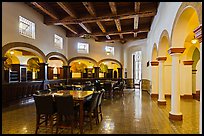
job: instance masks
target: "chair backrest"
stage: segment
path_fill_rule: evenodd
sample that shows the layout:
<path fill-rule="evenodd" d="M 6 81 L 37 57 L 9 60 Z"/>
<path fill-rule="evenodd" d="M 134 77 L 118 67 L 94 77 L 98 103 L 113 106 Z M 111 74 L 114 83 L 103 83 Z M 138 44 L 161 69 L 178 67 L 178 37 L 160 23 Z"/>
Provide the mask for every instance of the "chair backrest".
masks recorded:
<path fill-rule="evenodd" d="M 89 108 L 89 112 L 91 112 L 96 108 L 98 99 L 100 93 L 98 92 L 94 92 L 91 99 L 91 104 Z"/>
<path fill-rule="evenodd" d="M 101 105 L 102 101 L 103 93 L 104 95 L 105 91 L 103 88 L 100 92 L 97 103 L 98 106 Z"/>
<path fill-rule="evenodd" d="M 90 85 L 87 85 L 83 87 L 83 91 L 90 91 L 90 90 L 94 91 L 95 90 L 94 86 Z"/>
<path fill-rule="evenodd" d="M 36 109 L 37 114 L 50 114 L 50 115 L 54 113 L 55 109 L 54 111 L 55 106 L 54 108 L 54 103 L 52 95 L 39 95 L 33 94 L 34 99 L 35 103 Z"/>
<path fill-rule="evenodd" d="M 112 90 L 112 86 L 111 82 L 104 82 L 103 88 L 104 88 L 106 92 L 108 92 Z"/>
<path fill-rule="evenodd" d="M 66 88 L 66 90 L 74 90 L 75 88 L 75 87 L 71 85 L 67 85 Z"/>
<path fill-rule="evenodd" d="M 51 92 L 51 89 L 47 89 L 43 90 L 37 90 L 36 89 L 35 94 L 39 95 L 52 93 Z"/>
<path fill-rule="evenodd" d="M 74 112 L 74 105 L 73 96 L 71 95 L 65 95 L 61 96 L 55 95 L 54 98 L 55 98 L 57 113 L 63 115 L 72 115 Z"/>
<path fill-rule="evenodd" d="M 56 89 L 60 90 L 64 90 L 65 88 L 65 87 L 61 85 L 56 87 L 58 88 Z"/>

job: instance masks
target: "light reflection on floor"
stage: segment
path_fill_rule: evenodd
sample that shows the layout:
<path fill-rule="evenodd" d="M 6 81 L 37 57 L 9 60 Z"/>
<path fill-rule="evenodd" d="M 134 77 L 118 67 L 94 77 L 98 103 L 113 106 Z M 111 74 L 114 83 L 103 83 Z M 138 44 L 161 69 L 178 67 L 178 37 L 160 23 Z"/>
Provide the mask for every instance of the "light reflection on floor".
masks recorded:
<path fill-rule="evenodd" d="M 111 99 L 103 100 L 102 107 L 103 115 L 103 119 L 97 126 L 93 120 L 93 130 L 90 130 L 89 125 L 84 124 L 84 133 L 87 134 L 170 134 L 179 134 L 183 133 L 194 134 L 199 134 L 199 108 L 200 102 L 193 99 L 187 100 L 181 99 L 181 111 L 183 115 L 183 121 L 171 121 L 168 119 L 170 108 L 171 103 L 170 98 L 166 98 L 167 104 L 166 106 L 161 107 L 157 105 L 157 100 L 152 99 L 148 93 L 144 91 L 140 92 L 137 90 L 129 90 L 125 90 L 124 97 L 118 97 Z M 35 109 L 35 105 L 33 99 L 22 102 L 22 106 L 12 106 L 8 108 L 3 110 L 2 115 L 2 134 L 34 134 L 35 130 L 36 113 Z M 38 133 L 42 134 L 51 133 L 44 130 L 46 129 L 41 129 Z M 70 130 L 62 131 L 63 134 L 69 134 Z M 74 129 L 74 134 L 79 133 L 79 129 Z"/>

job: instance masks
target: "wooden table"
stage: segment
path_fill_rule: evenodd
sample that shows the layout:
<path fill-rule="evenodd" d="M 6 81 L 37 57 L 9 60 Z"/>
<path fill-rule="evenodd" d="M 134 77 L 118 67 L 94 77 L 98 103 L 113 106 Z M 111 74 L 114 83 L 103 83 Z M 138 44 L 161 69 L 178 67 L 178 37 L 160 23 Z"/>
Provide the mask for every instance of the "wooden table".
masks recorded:
<path fill-rule="evenodd" d="M 93 91 L 84 91 L 68 90 L 61 90 L 56 93 L 53 93 L 53 95 L 62 95 L 67 94 L 72 95 L 75 102 L 79 102 L 80 106 L 80 112 L 79 110 L 80 114 L 80 123 L 79 121 L 80 132 L 82 135 L 83 131 L 84 115 L 84 110 L 83 108 L 84 102 L 87 98 L 93 94 Z"/>

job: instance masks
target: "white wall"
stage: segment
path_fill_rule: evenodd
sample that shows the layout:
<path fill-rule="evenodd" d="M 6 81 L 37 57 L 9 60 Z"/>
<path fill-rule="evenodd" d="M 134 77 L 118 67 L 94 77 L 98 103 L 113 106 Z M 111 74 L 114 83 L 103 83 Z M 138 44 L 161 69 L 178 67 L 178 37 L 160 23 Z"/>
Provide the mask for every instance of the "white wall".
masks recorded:
<path fill-rule="evenodd" d="M 124 43 L 124 68 L 128 69 L 127 70 L 127 78 L 133 78 L 133 72 L 132 67 L 133 69 L 132 58 L 132 54 L 137 51 L 142 51 L 142 78 L 148 78 L 147 68 L 146 66 L 147 62 L 146 53 L 147 50 L 146 39 L 142 40 L 134 41 L 127 42 L 125 45 Z"/>
<path fill-rule="evenodd" d="M 149 50 L 147 52 L 147 60 L 151 60 L 152 49 L 154 44 L 155 42 L 157 46 L 159 45 L 159 41 L 161 34 L 164 31 L 162 30 L 167 30 L 169 37 L 171 37 L 172 29 L 175 17 L 178 10 L 181 4 L 181 2 L 160 2 L 158 9 L 157 14 L 154 18 L 153 22 L 151 26 L 150 32 L 148 34 L 147 43 L 147 47 Z"/>
<path fill-rule="evenodd" d="M 200 90 L 200 85 L 201 87 L 200 82 L 200 77 L 202 77 L 201 71 L 200 67 L 201 68 L 200 64 L 200 60 L 199 60 L 196 66 L 197 71 L 196 74 L 196 91 Z"/>
<path fill-rule="evenodd" d="M 65 30 L 57 26 L 48 26 L 43 23 L 43 16 L 27 5 L 23 2 L 3 2 L 2 5 L 2 46 L 6 45 L 7 43 L 16 42 L 23 42 L 28 43 L 37 47 L 47 55 L 48 53 L 57 51 L 67 56 L 67 50 L 68 50 L 67 46 L 67 42 Z M 35 30 L 36 35 L 36 39 L 31 39 L 23 36 L 19 34 L 19 16 L 21 16 L 35 23 L 36 31 Z M 54 34 L 58 34 L 60 36 L 64 39 L 64 48 L 63 50 L 55 48 L 54 45 Z"/>
<path fill-rule="evenodd" d="M 43 21 L 43 15 L 42 15 L 27 5 L 23 2 L 3 2 L 2 7 L 2 34 L 3 32 L 2 39 L 2 47 L 8 43 L 15 42 L 23 42 L 28 43 L 37 47 L 46 55 L 51 52 L 59 52 L 66 56 L 69 59 L 73 57 L 80 56 L 85 56 L 93 58 L 97 61 L 102 60 L 100 59 L 110 58 L 115 59 L 121 62 L 122 60 L 121 53 L 124 52 L 120 49 L 122 44 L 118 42 L 117 43 L 95 42 L 95 41 L 91 39 L 73 38 L 68 38 L 67 39 L 65 30 L 61 28 L 58 26 L 49 26 L 44 24 Z M 19 34 L 19 16 L 21 16 L 35 23 L 36 29 L 36 37 L 35 39 L 31 39 L 23 36 Z M 86 42 L 90 44 L 90 53 L 88 54 L 81 54 L 77 53 L 77 43 L 79 42 Z M 55 47 L 54 46 L 54 34 L 56 34 L 62 37 L 63 39 L 64 48 L 62 50 Z M 116 47 L 114 48 L 115 52 L 114 56 L 109 55 L 106 55 L 105 50 L 105 46 L 108 45 Z"/>
<path fill-rule="evenodd" d="M 164 83 L 163 81 L 164 85 L 164 94 L 171 94 L 171 86 L 172 72 L 172 66 L 169 64 L 165 64 L 164 62 Z"/>
<path fill-rule="evenodd" d="M 96 42 L 92 39 L 75 38 L 68 38 L 68 49 L 69 47 L 68 54 L 68 59 L 73 58 L 71 57 L 84 56 L 89 57 L 95 59 L 96 61 L 100 61 L 101 59 L 110 58 L 115 59 L 121 62 L 122 61 L 121 56 L 121 48 L 122 44 L 118 42 L 112 43 L 100 42 Z M 87 43 L 89 44 L 89 54 L 82 54 L 77 52 L 77 47 L 78 42 Z M 114 56 L 110 55 L 106 55 L 105 48 L 105 46 L 110 46 L 114 47 Z"/>

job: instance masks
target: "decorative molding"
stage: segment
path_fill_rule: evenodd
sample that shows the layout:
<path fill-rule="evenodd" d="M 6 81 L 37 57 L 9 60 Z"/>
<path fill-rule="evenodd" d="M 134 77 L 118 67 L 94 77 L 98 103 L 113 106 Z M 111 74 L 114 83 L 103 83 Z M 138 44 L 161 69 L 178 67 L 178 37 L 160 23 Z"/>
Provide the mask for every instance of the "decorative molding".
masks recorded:
<path fill-rule="evenodd" d="M 158 94 L 151 94 L 151 98 L 158 98 Z"/>
<path fill-rule="evenodd" d="M 170 48 L 168 51 L 169 54 L 179 53 L 183 53 L 185 49 L 186 48 Z"/>
<path fill-rule="evenodd" d="M 202 41 L 202 24 L 201 24 L 193 31 L 195 34 L 195 38 L 198 39 L 199 43 L 203 42 Z"/>
<path fill-rule="evenodd" d="M 181 96 L 181 98 L 186 99 L 193 99 L 193 95 L 187 95 L 183 94 L 185 95 Z"/>
<path fill-rule="evenodd" d="M 193 65 L 193 62 L 195 61 L 191 60 L 186 60 L 188 61 L 183 61 L 183 64 L 186 65 Z"/>
<path fill-rule="evenodd" d="M 150 64 L 151 62 L 151 66 L 158 66 L 159 62 L 157 61 L 151 61 Z"/>
<path fill-rule="evenodd" d="M 166 101 L 157 101 L 157 104 L 160 105 L 166 105 Z"/>
<path fill-rule="evenodd" d="M 156 59 L 159 61 L 166 61 L 167 57 L 157 57 Z"/>
<path fill-rule="evenodd" d="M 182 119 L 183 115 L 176 115 L 169 113 L 169 119 L 171 120 L 182 121 Z"/>

